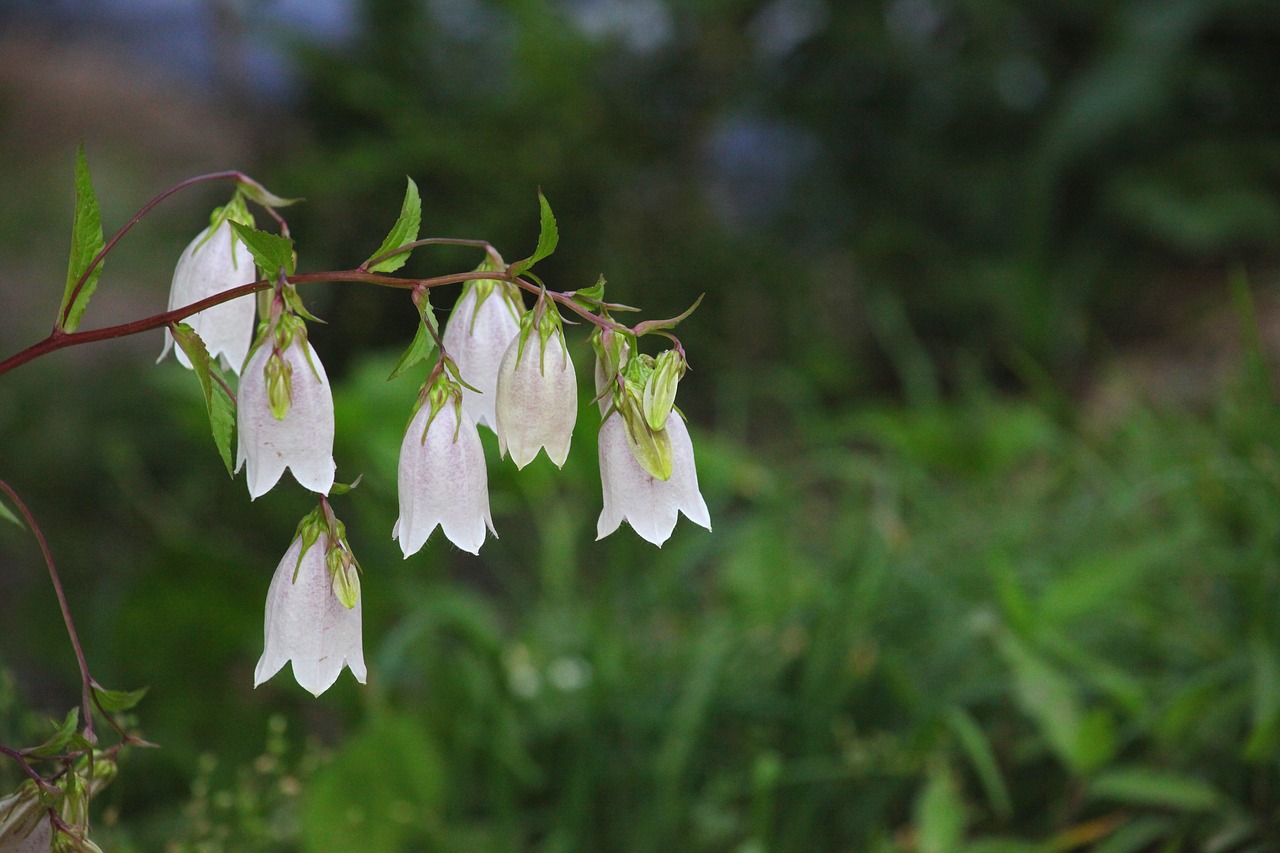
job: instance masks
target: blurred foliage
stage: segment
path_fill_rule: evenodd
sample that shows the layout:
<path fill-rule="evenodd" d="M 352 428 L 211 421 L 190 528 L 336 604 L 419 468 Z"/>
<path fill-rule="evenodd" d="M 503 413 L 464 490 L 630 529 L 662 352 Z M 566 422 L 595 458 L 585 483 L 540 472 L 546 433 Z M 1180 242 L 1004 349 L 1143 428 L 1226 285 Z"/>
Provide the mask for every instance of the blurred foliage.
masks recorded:
<path fill-rule="evenodd" d="M 549 274 L 567 288 L 587 285 L 603 270 L 625 300 L 669 316 L 707 290 L 700 358 L 725 394 L 747 397 L 752 416 L 768 415 L 758 370 L 781 357 L 794 369 L 784 378 L 826 399 L 904 381 L 894 351 L 903 328 L 920 338 L 952 384 L 954 362 L 976 356 L 995 379 L 1027 381 L 1028 362 L 1069 381 L 1101 347 L 1157 332 L 1178 312 L 1214 301 L 1193 272 L 1242 259 L 1273 269 L 1280 243 L 1280 53 L 1280 8 L 1265 0 L 1136 0 L 1071 4 L 940 0 L 839 3 L 822 0 L 724 0 L 712 3 L 501 0 L 361 0 L 357 33 L 342 47 L 304 47 L 303 118 L 312 142 L 289 152 L 278 182 L 313 200 L 298 229 L 329 248 L 314 264 L 360 255 L 406 172 L 422 182 L 427 228 L 484 236 L 511 253 L 528 251 L 533 186 L 542 185 L 560 215 L 567 244 Z M 359 343 L 412 327 L 400 303 L 342 295 L 337 335 Z"/>
<path fill-rule="evenodd" d="M 1279 808 L 1276 751 L 1280 730 L 1280 563 L 1280 419 L 1264 377 L 1245 372 L 1206 415 L 1134 407 L 1069 427 L 1037 406 L 971 388 L 953 403 L 911 408 L 875 405 L 837 415 L 797 411 L 798 429 L 783 445 L 753 452 L 699 429 L 694 437 L 716 533 L 683 526 L 661 551 L 626 532 L 590 542 L 599 495 L 589 407 L 581 411 L 576 448 L 561 473 L 542 460 L 521 472 L 494 461 L 490 479 L 499 538 L 474 559 L 434 539 L 423 556 L 403 562 L 387 533 L 395 514 L 394 460 L 414 381 L 386 382 L 393 356 L 360 359 L 337 390 L 342 469 L 366 474 L 359 490 L 337 502 L 363 563 L 369 686 L 358 691 L 348 677 L 317 703 L 283 677 L 250 692 L 250 668 L 260 649 L 261 596 L 300 506 L 295 495 L 268 496 L 249 508 L 241 485 L 190 471 L 219 472 L 192 378 L 172 368 L 118 382 L 111 414 L 100 397 L 81 415 L 111 436 L 112 453 L 14 464 L 54 534 L 80 521 L 48 498 L 73 482 L 108 482 L 126 496 L 113 511 L 130 532 L 96 565 L 89 554 L 64 555 L 96 669 L 118 684 L 154 686 L 141 709 L 144 727 L 165 749 L 131 754 L 108 800 L 111 850 L 148 850 L 189 837 L 192 850 L 765 850 L 1025 850 L 1270 849 Z M 27 607 L 3 624 L 4 648 L 26 663 L 20 677 L 71 665 L 59 644 L 26 639 L 58 634 L 33 577 Z M 28 430 L 51 430 L 79 400 L 22 397 Z M 270 715 L 287 707 L 307 738 L 254 755 L 262 731 L 278 742 L 284 727 Z M 144 399 L 174 411 L 144 437 L 136 429 Z M 2 533 L 7 549 L 36 561 L 15 531 Z M 180 824 L 177 802 L 192 775 L 197 783 Z M 7 427 L 7 447 L 32 440 Z"/>

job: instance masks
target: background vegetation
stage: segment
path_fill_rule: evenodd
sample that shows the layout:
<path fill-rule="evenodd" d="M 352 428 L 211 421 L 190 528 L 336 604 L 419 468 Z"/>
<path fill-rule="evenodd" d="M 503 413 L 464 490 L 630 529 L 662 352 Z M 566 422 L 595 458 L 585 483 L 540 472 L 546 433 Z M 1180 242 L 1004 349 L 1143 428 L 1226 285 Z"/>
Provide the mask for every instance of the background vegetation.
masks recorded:
<path fill-rule="evenodd" d="M 254 502 L 219 472 L 192 377 L 118 344 L 52 357 L 0 382 L 3 475 L 27 497 L 53 540 L 98 678 L 113 687 L 153 686 L 139 719 L 163 750 L 131 753 L 98 813 L 104 847 L 114 850 L 821 850 L 1016 851 L 1265 850 L 1280 847 L 1280 421 L 1274 393 L 1275 262 L 1280 241 L 1279 13 L 1270 2 L 820 2 L 465 3 L 364 0 L 345 40 L 290 42 L 299 84 L 284 102 L 230 88 L 256 163 L 245 164 L 273 190 L 309 199 L 289 217 L 307 271 L 348 265 L 374 248 L 395 214 L 406 172 L 422 186 L 428 233 L 487 238 L 514 259 L 535 239 L 535 185 L 556 205 L 563 241 L 544 273 L 565 290 L 608 276 L 612 297 L 670 317 L 705 290 L 705 304 L 681 329 L 694 369 L 681 387 L 716 532 L 683 526 L 661 551 L 626 532 L 592 542 L 599 497 L 592 408 L 584 405 L 565 471 L 541 461 L 519 475 L 490 455 L 497 539 L 477 559 L 437 542 L 406 563 L 390 539 L 396 454 L 416 380 L 383 381 L 416 320 L 404 297 L 339 287 L 311 289 L 317 344 L 336 383 L 340 477 L 366 479 L 339 507 L 364 566 L 367 689 L 346 678 L 317 702 L 283 678 L 252 691 L 265 588 L 306 500 L 283 489 Z M 74 671 L 34 548 L 16 529 L 0 529 L 0 743 L 17 743 L 74 702 Z M 7 261 L 5 354 L 43 334 L 48 320 L 21 326 L 31 304 L 54 310 L 67 205 L 26 188 L 0 228 Z M 134 316 L 160 309 L 173 260 L 216 197 L 171 207 L 109 266 L 94 309 Z M 146 125 L 109 142 L 94 162 L 109 228 L 191 163 L 139 157 Z M 58 162 L 57 187 L 69 186 L 70 152 L 24 148 L 11 120 L 5 162 Z M 474 262 L 468 254 L 421 254 L 410 269 L 436 273 Z"/>

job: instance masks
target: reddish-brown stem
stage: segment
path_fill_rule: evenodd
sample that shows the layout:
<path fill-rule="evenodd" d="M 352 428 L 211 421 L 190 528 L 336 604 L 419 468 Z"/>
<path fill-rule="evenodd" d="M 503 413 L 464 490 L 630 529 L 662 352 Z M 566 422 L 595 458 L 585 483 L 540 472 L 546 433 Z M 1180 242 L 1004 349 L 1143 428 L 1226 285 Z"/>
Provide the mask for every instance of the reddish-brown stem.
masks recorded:
<path fill-rule="evenodd" d="M 17 763 L 24 774 L 30 778 L 46 793 L 54 794 L 58 792 L 57 788 L 49 783 L 44 777 L 29 764 L 25 756 L 20 751 L 0 744 L 0 753 L 9 757 Z"/>
<path fill-rule="evenodd" d="M 238 171 L 230 170 L 221 172 L 205 174 L 184 180 L 163 191 L 142 207 L 100 250 L 80 276 L 66 301 L 66 305 L 55 326 L 55 333 L 61 332 L 68 318 L 71 308 L 92 273 L 121 238 L 148 213 L 166 199 L 182 190 L 201 183 L 230 179 L 241 180 L 248 180 L 247 176 Z"/>
<path fill-rule="evenodd" d="M 97 743 L 93 732 L 92 709 L 92 680 L 57 569 L 54 562 L 45 536 L 23 500 L 7 482 L 0 480 L 0 488 L 14 504 L 27 523 L 41 550 L 61 611 L 65 627 L 76 658 L 81 677 L 81 695 L 83 727 L 83 734 L 90 743 Z"/>
<path fill-rule="evenodd" d="M 269 280 L 261 280 L 228 290 L 182 308 L 114 326 L 91 330 L 68 333 L 55 330 L 49 336 L 0 362 L 0 376 L 30 361 L 58 350 L 77 345 L 124 337 L 169 325 L 208 308 L 274 286 Z M 433 287 L 457 283 L 473 279 L 490 278 L 510 279 L 504 273 L 477 271 L 450 274 L 426 279 L 404 279 L 376 273 L 349 270 L 333 272 L 298 274 L 287 278 L 291 284 L 305 284 L 329 281 L 364 283 L 406 289 L 422 286 Z"/>

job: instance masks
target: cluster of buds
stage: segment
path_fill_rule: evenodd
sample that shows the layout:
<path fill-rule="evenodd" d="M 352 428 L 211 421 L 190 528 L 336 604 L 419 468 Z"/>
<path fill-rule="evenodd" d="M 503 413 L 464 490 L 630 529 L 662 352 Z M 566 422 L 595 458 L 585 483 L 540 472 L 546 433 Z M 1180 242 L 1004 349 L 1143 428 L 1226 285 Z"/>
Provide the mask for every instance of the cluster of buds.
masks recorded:
<path fill-rule="evenodd" d="M 116 776 L 117 766 L 113 752 L 90 749 L 92 755 L 86 754 L 70 763 L 54 782 L 26 780 L 12 794 L 0 799 L 0 851 L 7 853 L 102 853 L 101 848 L 89 838 L 89 801 Z"/>
<path fill-rule="evenodd" d="M 424 282 L 379 276 L 379 281 L 410 287 L 424 324 L 397 373 L 430 353 L 429 334 L 440 355 L 418 395 L 401 446 L 398 475 L 399 517 L 391 531 L 407 558 L 421 549 L 438 526 L 457 548 L 477 554 L 489 533 L 497 536 L 489 505 L 486 462 L 478 428 L 494 431 L 501 454 L 523 469 L 542 452 L 559 468 L 567 459 L 578 411 L 577 382 L 559 308 L 564 304 L 595 325 L 596 397 L 603 417 L 598 436 L 604 506 L 597 524 L 598 538 L 610 534 L 626 519 L 642 538 L 660 546 L 671 536 L 679 512 L 710 530 L 709 512 L 699 491 L 690 436 L 673 401 L 687 362 L 679 345 L 654 357 L 638 353 L 639 335 L 673 326 L 678 320 L 643 323 L 632 330 L 613 321 L 603 300 L 603 282 L 588 291 L 559 295 L 521 276 L 554 246 L 555 225 L 543 200 L 544 232 L 534 257 L 508 267 L 490 246 L 484 263 L 467 280 L 441 337 L 437 335 Z M 254 674 L 257 686 L 291 662 L 297 682 L 317 696 L 332 685 L 345 665 L 364 682 L 358 565 L 327 498 L 349 488 L 335 483 L 333 399 L 325 370 L 307 338 L 306 311 L 294 287 L 292 247 L 288 239 L 256 230 L 239 191 L 183 253 L 174 276 L 169 307 L 180 308 L 256 281 L 254 266 L 273 287 L 258 304 L 264 315 L 254 334 L 255 301 L 241 296 L 201 311 L 166 333 L 165 354 L 177 339 L 179 362 L 200 371 L 213 422 L 219 384 L 231 395 L 224 379 L 210 380 L 215 358 L 238 376 L 236 472 L 245 466 L 251 500 L 271 491 L 287 468 L 298 483 L 319 496 L 319 506 L 302 521 L 267 590 L 265 649 Z M 383 249 L 355 272 L 364 280 L 398 268 L 414 242 L 418 222 L 409 214 L 417 196 L 411 181 L 404 212 Z M 531 308 L 525 305 L 522 289 L 537 293 Z"/>

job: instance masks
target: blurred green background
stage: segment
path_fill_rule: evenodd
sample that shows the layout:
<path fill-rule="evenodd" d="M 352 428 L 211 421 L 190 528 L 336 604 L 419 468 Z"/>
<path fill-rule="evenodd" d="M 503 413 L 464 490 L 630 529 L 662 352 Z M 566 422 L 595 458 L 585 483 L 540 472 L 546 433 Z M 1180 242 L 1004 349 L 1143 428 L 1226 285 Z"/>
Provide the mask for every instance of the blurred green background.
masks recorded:
<path fill-rule="evenodd" d="M 476 559 L 437 539 L 407 562 L 391 540 L 398 445 L 420 376 L 384 381 L 417 319 L 404 295 L 330 284 L 307 289 L 315 342 L 336 385 L 339 478 L 364 484 L 336 505 L 363 565 L 367 688 L 347 677 L 317 701 L 283 675 L 253 691 L 266 587 L 307 500 L 286 486 L 253 503 L 217 462 L 194 378 L 171 363 L 154 366 L 160 334 L 64 351 L 0 378 L 0 475 L 23 494 L 51 538 L 96 677 L 113 688 L 152 686 L 137 719 L 161 750 L 129 752 L 95 810 L 100 844 L 112 851 L 1148 851 L 1280 850 L 1280 425 L 1273 378 L 1280 335 L 1280 4 L 1255 0 L 1077 2 L 756 0 L 360 0 L 9 2 L 0 9 L 0 356 L 46 335 L 65 273 L 74 145 L 86 141 L 108 234 L 164 186 L 199 172 L 238 167 L 304 204 L 288 211 L 304 272 L 347 267 L 368 256 L 393 221 L 407 174 L 422 188 L 425 235 L 488 238 L 511 260 L 533 248 L 540 185 L 559 216 L 561 248 L 540 270 L 554 288 L 577 289 L 606 274 L 612 298 L 663 318 L 708 295 L 680 332 L 693 368 L 680 387 L 716 532 L 683 523 L 661 551 L 625 530 L 593 542 L 600 497 L 593 407 L 584 403 L 565 470 L 541 460 L 519 474 L 488 445 L 496 539 Z M 31 744 L 76 701 L 76 672 L 35 546 L 7 525 L 0 532 L 0 744 Z M 86 328 L 162 311 L 175 258 L 226 192 L 201 188 L 164 205 L 110 255 Z M 475 253 L 418 251 L 406 272 L 427 275 L 472 267 Z M 580 333 L 573 356 L 584 381 L 591 356 Z"/>

